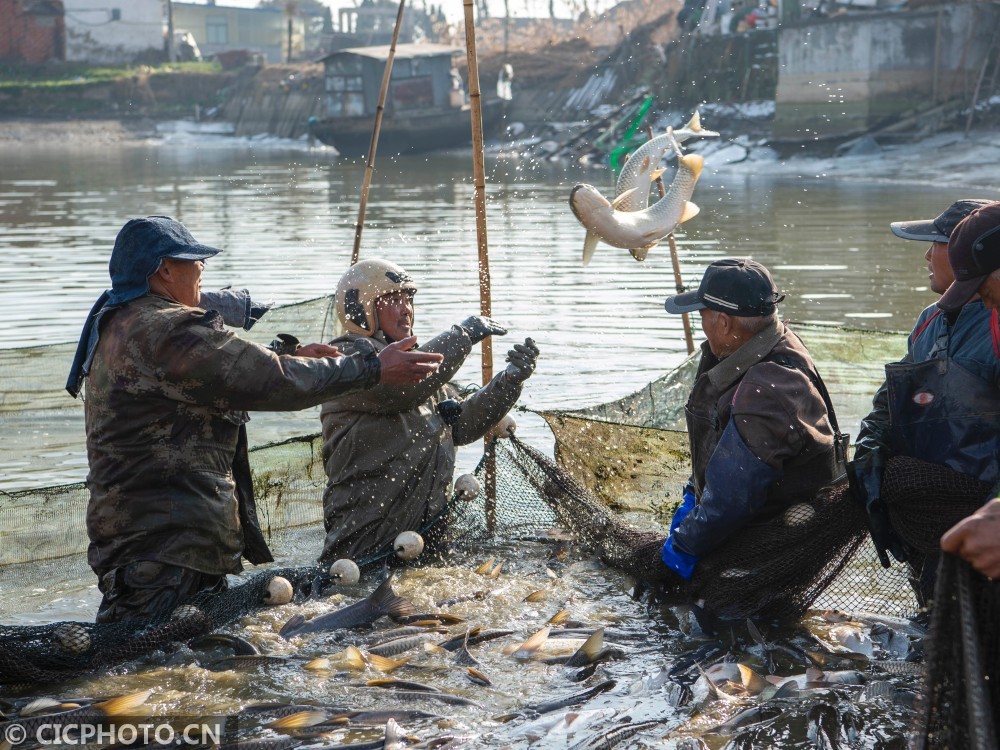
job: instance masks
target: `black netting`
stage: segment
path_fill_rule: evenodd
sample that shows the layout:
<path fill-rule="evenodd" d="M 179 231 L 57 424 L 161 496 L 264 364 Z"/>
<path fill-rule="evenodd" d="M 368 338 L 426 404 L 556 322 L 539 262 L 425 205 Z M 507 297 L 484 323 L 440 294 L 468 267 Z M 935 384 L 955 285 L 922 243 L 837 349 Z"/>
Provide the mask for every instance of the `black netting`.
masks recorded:
<path fill-rule="evenodd" d="M 786 509 L 782 514 L 743 530 L 719 550 L 701 559 L 691 582 L 685 585 L 665 568 L 659 555 L 666 534 L 637 528 L 624 521 L 575 478 L 537 450 L 514 438 L 496 443 L 489 454 L 494 462 L 496 500 L 488 501 L 489 459 L 476 470 L 483 486 L 478 497 L 467 502 L 453 500 L 448 535 L 478 541 L 536 533 L 559 522 L 608 564 L 692 600 L 702 600 L 706 609 L 725 618 L 759 617 L 788 620 L 797 618 L 825 592 L 838 589 L 843 595 L 834 603 L 841 608 L 908 615 L 915 608 L 902 570 L 882 571 L 868 542 L 863 512 L 851 497 L 845 481 L 821 491 L 816 497 Z"/>
<path fill-rule="evenodd" d="M 977 510 L 988 496 L 991 486 L 974 478 L 954 471 L 943 465 L 933 464 L 911 457 L 894 457 L 888 461 L 882 488 L 883 496 L 888 507 L 893 527 L 910 547 L 924 553 L 937 550 L 941 536 L 954 525 Z"/>
<path fill-rule="evenodd" d="M 914 750 L 952 750 L 958 748 L 974 748 L 978 750 L 995 750 L 998 746 L 997 721 L 1000 716 L 1000 640 L 996 635 L 996 623 L 1000 621 L 1000 583 L 989 581 L 963 561 L 950 555 L 943 555 L 937 573 L 933 612 L 926 656 L 926 669 L 913 744 Z"/>
<path fill-rule="evenodd" d="M 275 576 L 284 576 L 296 589 L 309 588 L 318 577 L 321 583 L 330 581 L 319 568 L 306 567 L 272 570 L 254 575 L 244 583 L 221 593 L 195 595 L 179 606 L 168 616 L 155 620 L 131 620 L 108 624 L 61 622 L 38 626 L 0 626 L 0 685 L 57 681 L 85 672 L 108 668 L 134 659 L 175 642 L 183 642 L 227 625 L 249 613 L 267 606 L 264 599 L 268 585 Z"/>

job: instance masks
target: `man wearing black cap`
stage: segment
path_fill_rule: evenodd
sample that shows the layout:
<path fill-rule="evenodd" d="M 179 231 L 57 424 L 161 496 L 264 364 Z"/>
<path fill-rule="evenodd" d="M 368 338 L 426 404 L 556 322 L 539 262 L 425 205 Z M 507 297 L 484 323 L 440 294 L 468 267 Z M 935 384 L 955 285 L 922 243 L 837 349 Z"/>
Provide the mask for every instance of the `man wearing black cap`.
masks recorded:
<path fill-rule="evenodd" d="M 932 243 L 926 252 L 932 291 L 944 296 L 921 313 L 908 340 L 908 351 L 902 362 L 886 365 L 886 381 L 874 397 L 872 412 L 863 420 L 849 474 L 853 492 L 867 507 L 870 531 L 884 566 L 890 566 L 888 553 L 909 565 L 915 594 L 924 606 L 931 598 L 938 558 L 934 550 L 917 550 L 898 536 L 889 519 L 889 505 L 905 510 L 906 498 L 883 498 L 882 481 L 887 460 L 895 456 L 917 458 L 990 483 L 997 482 L 1000 435 L 996 421 L 1000 408 L 997 385 L 1000 374 L 1000 330 L 995 309 L 991 312 L 975 294 L 989 272 L 961 263 L 965 280 L 957 282 L 949 259 L 960 228 L 973 216 L 981 216 L 993 204 L 984 200 L 958 200 L 936 219 L 891 223 L 890 228 L 898 237 Z"/>
<path fill-rule="evenodd" d="M 283 356 L 224 331 L 222 313 L 201 309 L 200 283 L 204 261 L 221 251 L 198 243 L 183 225 L 165 216 L 129 220 L 117 236 L 110 263 L 112 288 L 103 293 L 86 320 L 67 388 L 75 397 L 86 382 L 85 414 L 89 465 L 88 558 L 104 595 L 97 622 L 164 617 L 182 600 L 198 592 L 224 589 L 226 574 L 241 571 L 241 555 L 254 564 L 272 560 L 256 520 L 248 463 L 238 461 L 238 449 L 246 447 L 246 410 L 297 410 L 321 403 L 332 397 L 383 383 L 417 383 L 435 371 L 441 355 L 407 352 L 416 339 L 406 339 L 376 355 L 344 357 L 333 347 L 314 344 Z"/>
<path fill-rule="evenodd" d="M 717 547 L 751 521 L 781 512 L 791 505 L 814 497 L 817 491 L 843 473 L 843 443 L 826 389 L 804 344 L 777 319 L 777 304 L 783 300 L 765 266 L 748 259 L 726 259 L 710 264 L 697 290 L 666 298 L 666 311 L 677 314 L 699 310 L 705 335 L 697 377 L 685 409 L 693 470 L 661 554 L 665 564 L 685 579 L 690 579 L 699 558 Z"/>

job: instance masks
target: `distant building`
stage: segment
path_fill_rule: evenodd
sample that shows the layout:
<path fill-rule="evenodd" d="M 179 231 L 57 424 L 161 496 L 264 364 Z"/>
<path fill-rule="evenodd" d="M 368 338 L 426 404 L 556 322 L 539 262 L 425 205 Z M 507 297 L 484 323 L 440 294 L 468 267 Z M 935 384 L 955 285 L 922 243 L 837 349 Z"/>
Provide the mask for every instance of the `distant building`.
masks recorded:
<path fill-rule="evenodd" d="M 173 1 L 172 5 L 174 28 L 188 31 L 192 34 L 203 56 L 208 58 L 217 53 L 235 50 L 247 50 L 262 53 L 269 63 L 279 63 L 301 59 L 304 50 L 305 22 L 300 15 L 289 17 L 281 8 L 246 8 L 218 5 L 213 2 L 207 5 Z"/>
<path fill-rule="evenodd" d="M 37 64 L 55 60 L 65 60 L 64 4 L 58 0 L 0 0 L 0 61 Z"/>
<path fill-rule="evenodd" d="M 163 60 L 165 47 L 165 26 L 162 0 L 108 0 L 102 3 L 91 0 L 63 0 L 65 11 L 66 59 L 97 64 L 123 64 Z"/>

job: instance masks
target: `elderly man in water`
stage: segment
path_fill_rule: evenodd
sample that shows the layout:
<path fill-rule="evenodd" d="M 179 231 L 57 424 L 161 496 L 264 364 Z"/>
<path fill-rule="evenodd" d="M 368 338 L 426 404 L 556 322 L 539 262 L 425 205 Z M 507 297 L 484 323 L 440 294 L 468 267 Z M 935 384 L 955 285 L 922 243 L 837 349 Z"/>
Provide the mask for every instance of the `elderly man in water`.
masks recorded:
<path fill-rule="evenodd" d="M 111 288 L 102 294 L 87 319 L 67 386 L 74 397 L 86 382 L 85 414 L 89 468 L 88 559 L 103 592 L 97 622 L 162 618 L 186 598 L 203 591 L 223 591 L 227 574 L 242 571 L 241 556 L 254 564 L 273 560 L 256 520 L 246 449 L 246 411 L 302 409 L 342 394 L 372 389 L 380 385 L 415 385 L 435 372 L 443 357 L 435 353 L 410 352 L 416 338 L 406 337 L 381 352 L 344 356 L 334 347 L 315 343 L 283 356 L 225 331 L 223 313 L 202 307 L 201 280 L 204 263 L 221 251 L 197 242 L 182 224 L 165 216 L 151 216 L 128 221 L 118 234 L 110 260 Z"/>
<path fill-rule="evenodd" d="M 777 306 L 783 299 L 766 267 L 750 259 L 724 259 L 709 265 L 697 290 L 666 298 L 666 312 L 677 314 L 699 311 L 705 338 L 695 383 L 685 408 L 693 471 L 661 552 L 664 564 L 684 579 L 690 579 L 700 558 L 719 547 L 749 523 L 772 516 L 812 496 L 843 473 L 845 458 L 834 409 L 818 371 L 802 341 L 778 319 Z"/>
<path fill-rule="evenodd" d="M 450 381 L 471 353 L 472 347 L 488 337 L 507 334 L 507 329 L 487 317 L 471 316 L 422 345 L 420 351 L 437 352 L 445 359 L 435 374 L 416 386 L 381 385 L 373 390 L 336 396 L 322 406 L 323 457 L 328 479 L 324 500 L 326 539 L 320 560 L 327 563 L 343 557 L 359 562 L 390 550 L 398 533 L 423 530 L 444 510 L 456 460 L 456 447 L 480 439 L 505 416 L 519 398 L 523 383 L 532 375 L 539 352 L 531 338 L 513 346 L 507 354 L 508 366 L 481 389 L 464 397 Z M 415 282 L 402 268 L 386 260 L 373 259 L 357 263 L 343 275 L 337 286 L 337 313 L 346 333 L 330 343 L 346 353 L 380 351 L 413 335 Z"/>
<path fill-rule="evenodd" d="M 926 250 L 931 291 L 944 296 L 921 313 L 908 340 L 908 351 L 902 362 L 886 365 L 886 381 L 874 396 L 873 410 L 863 421 L 850 471 L 852 489 L 868 510 L 870 532 L 885 566 L 889 565 L 888 553 L 909 566 L 914 590 L 921 605 L 928 606 L 933 593 L 937 563 L 936 549 L 918 549 L 915 541 L 904 542 L 890 522 L 890 506 L 904 515 L 909 498 L 883 497 L 882 486 L 886 463 L 893 457 L 913 457 L 994 486 L 1000 479 L 1000 435 L 996 416 L 1000 411 L 1000 329 L 997 322 L 998 282 L 989 276 L 1000 263 L 1000 234 L 990 229 L 1000 222 L 1000 203 L 973 199 L 957 200 L 935 219 L 892 223 L 890 229 L 901 238 L 931 243 Z M 985 488 L 981 497 L 967 498 L 974 506 L 986 496 Z M 953 491 L 952 503 L 960 501 Z"/>

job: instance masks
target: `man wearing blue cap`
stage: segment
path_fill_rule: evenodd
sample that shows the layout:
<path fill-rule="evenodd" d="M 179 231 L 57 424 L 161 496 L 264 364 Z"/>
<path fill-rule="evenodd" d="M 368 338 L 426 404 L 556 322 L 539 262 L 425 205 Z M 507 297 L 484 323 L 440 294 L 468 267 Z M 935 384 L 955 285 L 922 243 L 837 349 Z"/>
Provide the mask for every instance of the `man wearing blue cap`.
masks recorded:
<path fill-rule="evenodd" d="M 935 219 L 891 223 L 890 230 L 900 238 L 930 243 L 926 252 L 931 290 L 943 297 L 920 314 L 908 339 L 907 353 L 902 361 L 886 365 L 886 381 L 873 397 L 873 409 L 863 420 L 849 474 L 853 492 L 866 506 L 871 536 L 884 566 L 890 567 L 888 554 L 909 565 L 914 591 L 922 606 L 928 605 L 934 589 L 937 554 L 935 549 L 920 549 L 905 541 L 893 526 L 890 513 L 905 513 L 909 498 L 885 496 L 882 487 L 886 464 L 894 457 L 915 458 L 994 485 L 1000 478 L 1000 432 L 997 428 L 997 414 L 1000 409 L 1000 332 L 996 310 L 990 310 L 976 292 L 988 276 L 966 263 L 958 264 L 970 273 L 957 281 L 950 259 L 953 240 L 959 240 L 955 247 L 967 252 L 978 236 L 966 222 L 972 217 L 988 228 L 988 216 L 999 204 L 979 199 L 959 199 Z M 959 236 L 959 227 L 965 226 L 968 237 Z"/>
<path fill-rule="evenodd" d="M 783 512 L 790 506 L 813 498 L 818 490 L 843 474 L 846 436 L 841 436 L 827 390 L 803 342 L 777 319 L 777 304 L 783 300 L 765 266 L 748 259 L 724 259 L 709 265 L 697 290 L 666 298 L 665 309 L 672 314 L 699 311 L 705 336 L 696 380 L 685 408 L 693 471 L 662 549 L 662 561 L 685 580 L 692 578 L 697 561 L 751 522 Z"/>
<path fill-rule="evenodd" d="M 167 217 L 153 216 L 127 221 L 116 240 L 110 263 L 111 286 L 95 304 L 84 327 L 66 389 L 75 397 L 86 383 L 85 414 L 89 465 L 88 558 L 104 595 L 97 622 L 163 617 L 195 592 L 224 590 L 227 574 L 241 571 L 241 556 L 254 564 L 272 559 L 256 521 L 248 463 L 237 460 L 246 450 L 246 410 L 296 410 L 381 383 L 416 384 L 435 371 L 442 356 L 408 351 L 416 341 L 412 337 L 371 355 L 340 356 L 337 348 L 315 343 L 284 356 L 239 338 L 223 328 L 224 314 L 203 309 L 200 285 L 204 262 L 221 251 L 197 242 L 183 225 Z"/>

